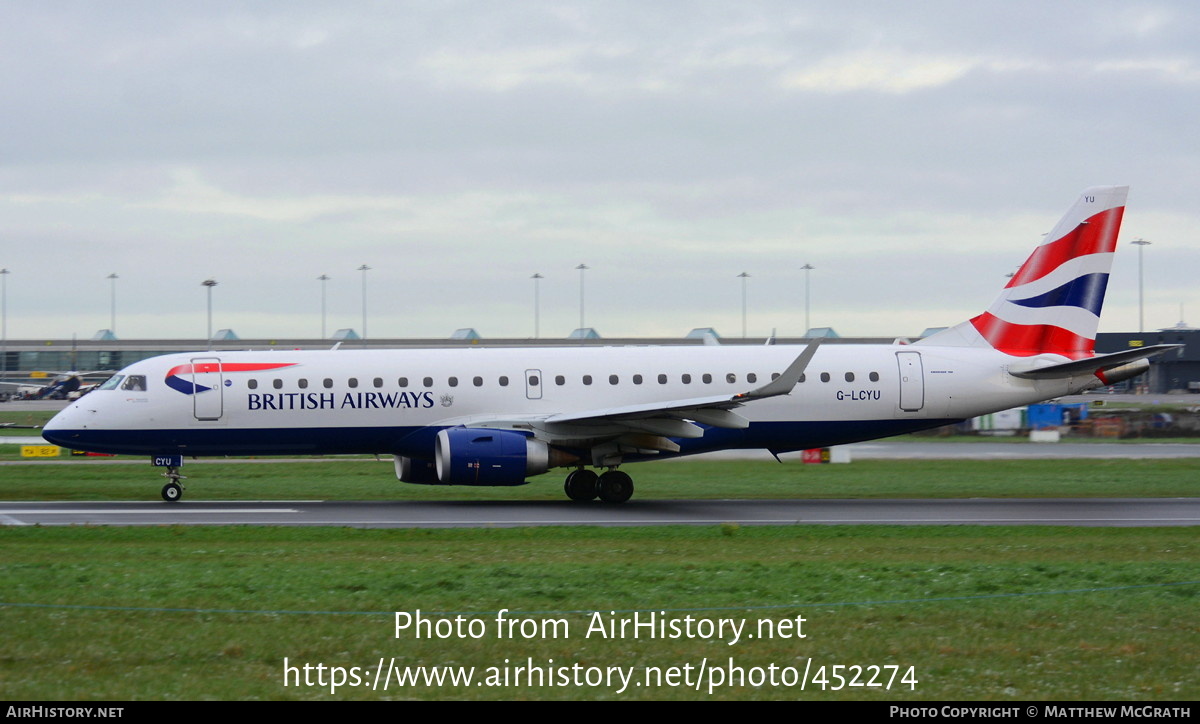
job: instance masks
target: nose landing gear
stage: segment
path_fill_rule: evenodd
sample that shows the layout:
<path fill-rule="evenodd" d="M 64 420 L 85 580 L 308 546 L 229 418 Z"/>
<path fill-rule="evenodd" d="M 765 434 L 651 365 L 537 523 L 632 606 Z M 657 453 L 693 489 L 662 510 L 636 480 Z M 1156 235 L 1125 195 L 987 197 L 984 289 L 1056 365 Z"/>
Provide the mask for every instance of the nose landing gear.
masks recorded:
<path fill-rule="evenodd" d="M 181 498 L 183 493 L 184 487 L 179 481 L 187 478 L 179 473 L 179 467 L 172 466 L 160 475 L 168 478 L 169 482 L 162 487 L 161 494 L 163 499 L 167 502 L 178 502 Z"/>

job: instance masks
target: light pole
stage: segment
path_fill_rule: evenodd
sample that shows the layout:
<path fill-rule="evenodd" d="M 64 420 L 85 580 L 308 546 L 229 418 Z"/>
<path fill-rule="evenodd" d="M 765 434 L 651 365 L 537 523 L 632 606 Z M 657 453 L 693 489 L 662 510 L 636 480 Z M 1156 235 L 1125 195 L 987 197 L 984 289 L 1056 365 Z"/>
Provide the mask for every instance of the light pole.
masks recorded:
<path fill-rule="evenodd" d="M 805 334 L 807 335 L 809 330 L 811 330 L 810 309 L 810 278 L 811 272 L 815 267 L 807 263 L 800 268 L 805 271 L 805 325 L 806 329 Z"/>
<path fill-rule="evenodd" d="M 366 272 L 372 268 L 364 264 L 356 269 L 362 273 L 362 336 L 363 346 L 365 346 L 367 337 L 367 300 L 366 277 Z"/>
<path fill-rule="evenodd" d="M 115 273 L 111 273 L 106 278 L 110 280 L 111 285 L 110 294 L 110 325 L 109 330 L 115 337 L 116 297 L 116 280 L 120 277 Z"/>
<path fill-rule="evenodd" d="M 208 344 L 207 348 L 211 351 L 213 334 L 212 331 L 212 289 L 218 284 L 214 279 L 210 278 L 202 282 L 202 286 L 206 287 L 207 291 L 207 336 Z"/>
<path fill-rule="evenodd" d="M 580 271 L 580 311 L 579 326 L 581 337 L 584 334 L 582 330 L 585 328 L 584 298 L 584 274 L 586 270 L 590 268 L 585 264 L 582 263 L 575 268 Z"/>
<path fill-rule="evenodd" d="M 1139 306 L 1139 333 L 1144 332 L 1144 297 L 1143 274 L 1143 247 L 1150 244 L 1150 241 L 1139 238 L 1130 242 L 1138 247 L 1138 261 L 1139 275 L 1138 284 Z"/>
<path fill-rule="evenodd" d="M 7 275 L 11 273 L 7 268 L 0 268 L 0 381 L 3 381 L 7 374 L 7 317 L 6 284 Z"/>
<path fill-rule="evenodd" d="M 742 337 L 744 340 L 747 336 L 747 279 L 751 276 L 744 271 L 737 276 L 742 280 L 741 288 L 742 316 Z"/>
<path fill-rule="evenodd" d="M 326 282 L 331 278 L 327 275 L 323 274 L 316 278 L 321 282 L 321 340 L 326 339 Z"/>
<path fill-rule="evenodd" d="M 540 280 L 545 277 L 539 273 L 536 273 L 531 276 L 534 282 L 534 316 L 535 330 L 534 339 L 538 339 L 540 335 L 540 305 L 539 288 Z"/>

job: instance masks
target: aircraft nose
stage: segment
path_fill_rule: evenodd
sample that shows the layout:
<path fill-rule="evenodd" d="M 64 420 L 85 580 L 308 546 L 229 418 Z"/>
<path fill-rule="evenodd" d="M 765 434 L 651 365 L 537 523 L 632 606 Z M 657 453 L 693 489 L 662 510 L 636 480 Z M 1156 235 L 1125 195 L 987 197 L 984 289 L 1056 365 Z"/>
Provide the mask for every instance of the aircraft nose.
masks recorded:
<path fill-rule="evenodd" d="M 79 408 L 79 404 L 75 403 L 62 410 L 42 427 L 42 437 L 53 444 L 65 447 L 72 447 L 73 433 L 86 427 L 85 421 L 81 418 L 89 413 Z"/>

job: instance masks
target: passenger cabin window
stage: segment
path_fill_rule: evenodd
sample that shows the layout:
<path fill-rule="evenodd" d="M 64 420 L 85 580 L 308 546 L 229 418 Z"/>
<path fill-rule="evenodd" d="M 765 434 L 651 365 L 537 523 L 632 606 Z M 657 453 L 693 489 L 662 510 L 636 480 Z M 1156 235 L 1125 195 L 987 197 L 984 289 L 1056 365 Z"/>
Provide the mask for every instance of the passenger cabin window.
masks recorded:
<path fill-rule="evenodd" d="M 855 380 L 855 376 L 853 372 L 845 372 L 844 378 L 846 382 L 852 382 Z"/>
<path fill-rule="evenodd" d="M 684 373 L 681 377 L 681 381 L 685 384 L 690 384 L 692 379 L 690 374 Z"/>
<path fill-rule="evenodd" d="M 298 381 L 298 387 L 301 389 L 307 389 L 308 385 L 308 380 L 305 378 L 300 378 Z"/>
<path fill-rule="evenodd" d="M 377 377 L 373 379 L 373 386 L 376 388 L 383 388 L 383 379 Z"/>
<path fill-rule="evenodd" d="M 283 381 L 280 379 L 273 379 L 272 386 L 276 389 L 282 389 L 283 385 Z"/>
<path fill-rule="evenodd" d="M 704 373 L 702 376 L 703 383 L 708 384 L 712 384 L 712 375 L 708 373 Z"/>
<path fill-rule="evenodd" d="M 433 386 L 433 379 L 430 377 L 424 377 L 422 382 L 423 382 L 424 387 L 428 388 Z"/>
<path fill-rule="evenodd" d="M 409 386 L 409 381 L 407 377 L 400 377 L 398 380 L 398 386 L 403 388 Z"/>
<path fill-rule="evenodd" d="M 538 386 L 540 383 L 540 378 L 536 375 L 530 375 L 528 378 L 528 385 L 532 387 Z"/>
<path fill-rule="evenodd" d="M 565 377 L 562 375 L 556 375 L 555 380 L 556 385 L 561 386 L 565 384 Z"/>
<path fill-rule="evenodd" d="M 822 372 L 820 376 L 821 381 L 824 382 L 829 382 L 831 378 L 829 373 L 825 372 Z"/>
<path fill-rule="evenodd" d="M 582 379 L 583 385 L 592 385 L 592 379 L 591 375 L 583 375 Z"/>
<path fill-rule="evenodd" d="M 448 377 L 448 385 L 451 387 L 456 387 L 458 384 L 458 378 L 454 376 Z"/>
<path fill-rule="evenodd" d="M 618 385 L 619 379 L 617 375 L 614 374 L 609 376 L 609 381 L 610 385 Z"/>
<path fill-rule="evenodd" d="M 746 379 L 748 383 L 757 383 L 757 375 L 754 373 L 747 373 Z"/>
<path fill-rule="evenodd" d="M 352 389 L 357 388 L 358 384 L 357 378 L 348 378 L 348 387 Z"/>
<path fill-rule="evenodd" d="M 472 381 L 474 386 L 481 387 L 483 383 L 483 379 L 479 376 L 475 376 Z"/>
<path fill-rule="evenodd" d="M 727 383 L 731 384 L 736 383 L 736 375 L 733 373 L 727 373 L 726 378 Z"/>
<path fill-rule="evenodd" d="M 869 377 L 870 381 L 875 382 L 879 381 L 880 377 L 878 373 L 876 372 L 870 372 Z"/>
<path fill-rule="evenodd" d="M 257 389 L 258 383 L 256 379 L 249 379 L 247 382 L 247 387 L 252 390 Z"/>
<path fill-rule="evenodd" d="M 667 384 L 668 380 L 668 376 L 665 374 L 658 374 L 657 379 L 659 384 Z"/>
<path fill-rule="evenodd" d="M 643 383 L 643 377 L 639 374 L 635 374 L 632 378 L 633 383 L 639 385 Z"/>
<path fill-rule="evenodd" d="M 323 388 L 329 389 L 333 387 L 333 380 L 330 378 L 323 378 Z"/>
<path fill-rule="evenodd" d="M 503 387 L 508 386 L 509 382 L 509 378 L 506 376 L 500 376 L 498 380 L 499 385 Z"/>

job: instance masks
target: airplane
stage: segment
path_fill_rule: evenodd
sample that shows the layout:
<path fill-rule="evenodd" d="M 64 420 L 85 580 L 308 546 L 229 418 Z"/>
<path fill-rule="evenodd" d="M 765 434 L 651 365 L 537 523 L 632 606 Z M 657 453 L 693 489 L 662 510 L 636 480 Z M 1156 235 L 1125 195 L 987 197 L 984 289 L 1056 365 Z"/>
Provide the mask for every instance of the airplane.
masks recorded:
<path fill-rule="evenodd" d="M 1093 343 L 1129 187 L 1107 186 L 1086 189 L 984 312 L 911 344 L 857 345 L 672 346 L 200 352 L 158 356 L 126 367 L 95 391 L 64 409 L 44 427 L 43 436 L 52 443 L 77 450 L 149 456 L 168 479 L 161 492 L 166 502 L 181 500 L 184 456 L 382 454 L 393 455 L 397 479 L 409 484 L 513 486 L 555 468 L 568 468 L 563 490 L 571 500 L 622 503 L 633 495 L 634 483 L 620 465 L 726 449 L 766 449 L 774 454 L 881 438 L 954 423 L 976 416 L 1112 384 L 1144 373 L 1150 358 L 1178 345 L 1156 345 L 1096 356 Z"/>
<path fill-rule="evenodd" d="M 0 386 L 15 388 L 13 392 L 3 392 L 12 399 L 25 400 L 33 400 L 50 399 L 54 400 L 77 399 L 97 387 L 100 383 L 84 384 L 83 379 L 88 376 L 100 374 L 111 375 L 112 371 L 94 371 L 84 372 L 73 370 L 64 372 L 33 372 L 31 376 L 54 377 L 49 384 L 40 385 L 12 382 L 0 380 Z"/>

